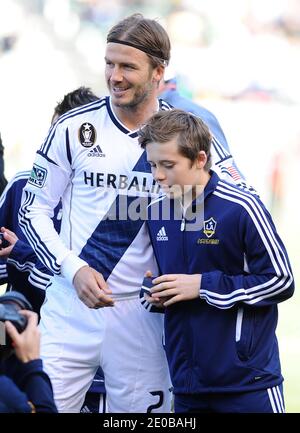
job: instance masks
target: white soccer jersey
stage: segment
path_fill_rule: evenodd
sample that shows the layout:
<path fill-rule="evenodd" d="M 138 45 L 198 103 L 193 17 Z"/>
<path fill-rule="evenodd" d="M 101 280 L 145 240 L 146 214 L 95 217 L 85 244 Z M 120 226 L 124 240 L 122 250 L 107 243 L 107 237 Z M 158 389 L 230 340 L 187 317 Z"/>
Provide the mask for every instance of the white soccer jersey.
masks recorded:
<path fill-rule="evenodd" d="M 28 238 L 44 263 L 56 274 L 62 274 L 71 282 L 76 271 L 85 263 L 102 273 L 114 295 L 138 293 L 145 270 L 157 271 L 148 236 L 142 219 L 132 220 L 127 217 L 127 207 L 131 211 L 137 202 L 131 203 L 138 197 L 144 197 L 157 191 L 150 170 L 147 165 L 144 152 L 137 143 L 137 132 L 129 130 L 117 120 L 110 103 L 110 99 L 106 97 L 82 107 L 72 110 L 60 118 L 50 130 L 47 138 L 37 153 L 31 176 L 24 190 L 23 205 L 20 214 L 20 223 Z M 57 234 L 49 220 L 60 197 L 62 197 L 63 216 L 60 236 Z M 170 108 L 165 104 L 160 103 L 160 109 Z"/>
<path fill-rule="evenodd" d="M 137 197 L 143 201 L 146 210 L 145 196 L 155 196 L 158 192 L 146 159 L 146 154 L 137 143 L 137 131 L 129 131 L 114 115 L 109 96 L 100 100 L 72 110 L 60 117 L 50 130 L 47 138 L 37 153 L 32 172 L 23 194 L 23 201 L 20 213 L 20 225 L 43 263 L 59 278 L 63 276 L 71 283 L 75 274 L 80 267 L 87 264 L 103 274 L 114 296 L 138 294 L 145 271 L 150 270 L 156 275 L 157 268 L 149 238 L 139 211 Z M 214 138 L 212 149 L 213 159 L 222 170 L 222 160 L 227 167 L 232 166 L 232 158 Z M 60 236 L 56 232 L 50 219 L 61 196 L 62 197 L 63 215 Z M 165 110 L 171 107 L 160 99 L 158 108 Z"/>

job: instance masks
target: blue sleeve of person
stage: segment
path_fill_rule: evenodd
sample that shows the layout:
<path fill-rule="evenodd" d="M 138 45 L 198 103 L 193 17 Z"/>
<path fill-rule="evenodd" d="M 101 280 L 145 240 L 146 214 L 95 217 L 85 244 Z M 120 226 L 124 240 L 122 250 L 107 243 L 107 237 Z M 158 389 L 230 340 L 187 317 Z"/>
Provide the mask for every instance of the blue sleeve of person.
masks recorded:
<path fill-rule="evenodd" d="M 151 296 L 151 294 L 150 290 L 153 285 L 152 280 L 157 277 L 145 277 L 142 284 L 139 295 L 140 301 L 142 305 L 148 312 L 155 313 L 164 313 L 164 308 L 160 308 L 148 302 L 145 296 L 145 295 L 150 296 Z"/>
<path fill-rule="evenodd" d="M 9 377 L 2 375 L 0 377 L 0 413 L 31 413 L 33 410 L 33 406 L 28 401 L 27 397 L 25 393 L 19 390 L 19 389 Z"/>

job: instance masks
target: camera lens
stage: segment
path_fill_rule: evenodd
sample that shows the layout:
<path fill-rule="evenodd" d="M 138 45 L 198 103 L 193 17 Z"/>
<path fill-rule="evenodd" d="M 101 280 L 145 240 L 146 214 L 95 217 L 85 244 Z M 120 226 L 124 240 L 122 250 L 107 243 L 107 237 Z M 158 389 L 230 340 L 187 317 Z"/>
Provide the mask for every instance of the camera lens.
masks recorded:
<path fill-rule="evenodd" d="M 18 332 L 22 332 L 26 328 L 27 324 L 27 318 L 23 315 L 19 313 L 19 310 L 24 309 L 32 311 L 32 306 L 22 294 L 18 292 L 10 291 L 0 297 L 0 312 L 1 332 L 1 347 L 11 346 L 11 341 L 9 337 L 5 332 L 4 322 L 8 320 L 15 326 Z"/>
<path fill-rule="evenodd" d="M 23 294 L 15 291 L 9 291 L 0 297 L 0 303 L 3 304 L 7 304 L 7 303 L 15 305 L 16 308 L 20 309 L 33 310 L 32 306 L 28 300 L 27 300 Z"/>

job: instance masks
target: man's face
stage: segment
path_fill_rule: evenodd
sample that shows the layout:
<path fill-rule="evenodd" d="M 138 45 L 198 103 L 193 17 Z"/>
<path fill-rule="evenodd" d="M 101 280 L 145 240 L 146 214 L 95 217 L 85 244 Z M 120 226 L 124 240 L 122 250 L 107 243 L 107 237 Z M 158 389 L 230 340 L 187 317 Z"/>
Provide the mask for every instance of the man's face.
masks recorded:
<path fill-rule="evenodd" d="M 106 64 L 105 71 L 106 82 L 112 99 L 112 104 L 117 107 L 124 108 L 134 108 L 157 91 L 157 82 L 156 80 L 158 72 L 157 68 L 153 69 L 150 64 L 147 55 L 142 51 L 132 47 L 115 43 L 107 43 L 105 59 Z"/>
<path fill-rule="evenodd" d="M 190 159 L 180 154 L 178 150 L 177 137 L 163 144 L 154 142 L 147 144 L 146 149 L 147 155 L 147 159 L 151 166 L 152 173 L 154 178 L 164 192 L 171 198 L 177 198 L 181 196 L 185 196 L 192 193 L 195 186 L 201 184 L 201 162 L 199 167 L 199 163 L 196 160 L 193 164 Z"/>

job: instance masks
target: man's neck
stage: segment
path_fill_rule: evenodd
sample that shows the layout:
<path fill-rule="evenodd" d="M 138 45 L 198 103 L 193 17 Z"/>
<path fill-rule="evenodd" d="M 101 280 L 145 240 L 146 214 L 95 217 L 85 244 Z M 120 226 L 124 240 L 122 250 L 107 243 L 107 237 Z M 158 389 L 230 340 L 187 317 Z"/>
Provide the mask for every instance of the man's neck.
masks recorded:
<path fill-rule="evenodd" d="M 116 106 L 113 105 L 113 109 L 115 114 L 122 124 L 126 126 L 130 130 L 135 130 L 139 128 L 143 124 L 156 112 L 157 112 L 159 108 L 159 104 L 156 98 L 152 102 L 148 101 L 140 104 L 135 107 L 129 107 L 125 108 Z"/>

